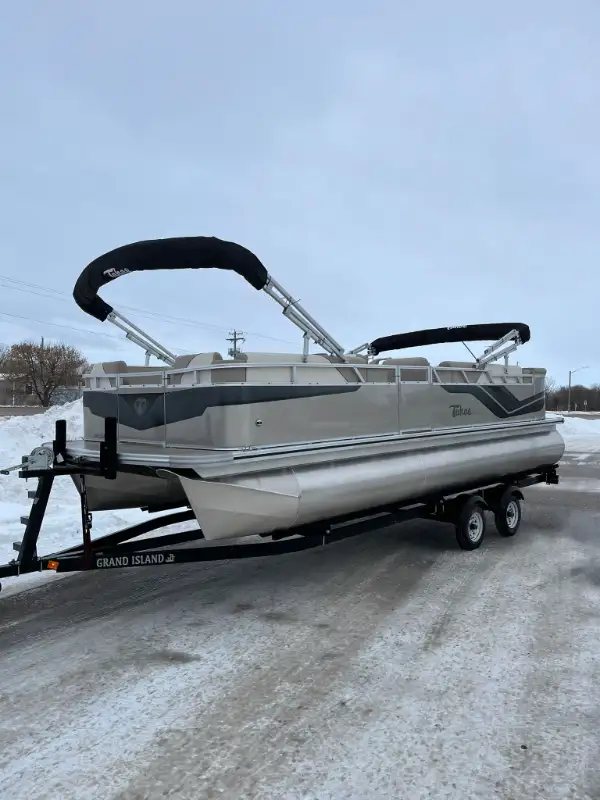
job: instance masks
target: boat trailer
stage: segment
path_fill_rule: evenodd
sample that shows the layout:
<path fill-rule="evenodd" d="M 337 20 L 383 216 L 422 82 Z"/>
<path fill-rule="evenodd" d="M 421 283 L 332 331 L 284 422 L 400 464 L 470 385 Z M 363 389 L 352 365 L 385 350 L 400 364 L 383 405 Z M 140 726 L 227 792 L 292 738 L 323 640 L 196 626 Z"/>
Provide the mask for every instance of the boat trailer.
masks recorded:
<path fill-rule="evenodd" d="M 196 519 L 190 508 L 157 516 L 97 539 L 92 539 L 92 514 L 88 511 L 85 475 L 96 475 L 115 480 L 119 467 L 117 444 L 117 419 L 111 416 L 105 420 L 104 440 L 100 444 L 100 456 L 97 464 L 69 460 L 67 456 L 67 432 L 65 420 L 57 420 L 52 445 L 37 448 L 18 465 L 0 473 L 5 474 L 16 468 L 21 479 L 37 479 L 37 488 L 27 493 L 33 504 L 29 516 L 20 518 L 26 529 L 21 541 L 13 544 L 18 557 L 0 567 L 0 578 L 47 570 L 66 572 L 202 562 L 289 554 L 322 546 L 411 519 L 429 519 L 454 524 L 459 546 L 465 550 L 474 550 L 482 544 L 486 526 L 484 511 L 493 511 L 498 532 L 503 536 L 513 536 L 521 524 L 522 488 L 540 483 L 557 484 L 559 480 L 555 465 L 531 472 L 507 476 L 491 484 L 455 487 L 447 494 L 421 497 L 409 503 L 374 507 L 360 512 L 260 535 L 266 541 L 179 548 L 173 546 L 205 539 L 200 528 L 131 541 L 154 530 Z M 40 557 L 37 551 L 38 541 L 55 477 L 78 476 L 77 486 L 80 498 L 82 533 L 82 544 Z"/>

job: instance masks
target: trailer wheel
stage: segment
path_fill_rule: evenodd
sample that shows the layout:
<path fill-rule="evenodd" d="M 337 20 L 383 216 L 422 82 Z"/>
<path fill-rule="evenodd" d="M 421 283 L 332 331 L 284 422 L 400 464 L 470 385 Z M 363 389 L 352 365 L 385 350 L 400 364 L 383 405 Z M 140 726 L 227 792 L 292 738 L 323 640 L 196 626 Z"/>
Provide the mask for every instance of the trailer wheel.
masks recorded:
<path fill-rule="evenodd" d="M 510 537 L 516 534 L 520 526 L 522 518 L 522 510 L 519 496 L 512 490 L 508 488 L 500 498 L 494 509 L 494 516 L 496 528 L 499 534 L 504 537 Z"/>
<path fill-rule="evenodd" d="M 473 550 L 478 548 L 482 543 L 485 535 L 486 523 L 483 500 L 479 496 L 474 496 L 467 499 L 459 510 L 455 523 L 456 531 L 456 539 L 461 549 L 468 550 Z"/>

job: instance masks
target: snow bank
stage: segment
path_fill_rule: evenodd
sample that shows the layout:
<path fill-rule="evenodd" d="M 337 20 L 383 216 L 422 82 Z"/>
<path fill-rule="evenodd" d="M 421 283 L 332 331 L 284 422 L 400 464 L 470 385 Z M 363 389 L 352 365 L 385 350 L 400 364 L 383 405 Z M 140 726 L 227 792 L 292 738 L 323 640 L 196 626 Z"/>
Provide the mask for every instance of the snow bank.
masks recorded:
<path fill-rule="evenodd" d="M 77 400 L 66 405 L 55 407 L 42 414 L 9 417 L 3 418 L 0 424 L 0 463 L 3 467 L 9 465 L 19 463 L 22 455 L 27 454 L 35 447 L 54 438 L 54 427 L 57 419 L 66 419 L 69 438 L 80 438 L 83 434 L 82 400 Z"/>
<path fill-rule="evenodd" d="M 596 453 L 600 452 L 600 419 L 594 418 L 590 419 L 574 417 L 564 417 L 564 424 L 560 425 L 558 429 L 565 440 L 566 446 L 566 451 L 570 453 Z"/>

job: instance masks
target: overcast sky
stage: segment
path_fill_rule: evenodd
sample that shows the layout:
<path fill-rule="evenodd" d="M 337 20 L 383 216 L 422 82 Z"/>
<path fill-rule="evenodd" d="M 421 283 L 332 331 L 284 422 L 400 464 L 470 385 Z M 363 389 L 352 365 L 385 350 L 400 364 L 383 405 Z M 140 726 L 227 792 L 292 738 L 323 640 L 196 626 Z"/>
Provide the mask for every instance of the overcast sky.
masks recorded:
<path fill-rule="evenodd" d="M 111 248 L 140 239 L 178 235 L 216 235 L 251 247 L 271 271 L 348 349 L 382 335 L 427 327 L 510 320 L 529 323 L 533 339 L 518 356 L 523 365 L 545 366 L 559 382 L 566 382 L 568 369 L 589 365 L 577 378 L 600 382 L 600 3 L 596 0 L 544 0 L 383 2 L 350 0 L 243 0 L 146 2 L 127 0 L 31 0 L 2 5 L 0 46 L 0 343 L 41 336 L 76 344 L 93 360 L 144 356 L 110 328 L 84 315 L 70 299 L 74 282 L 86 263 Z M 154 317 L 127 310 L 131 317 L 178 352 L 226 351 L 225 336 L 234 325 L 246 332 L 246 350 L 300 350 L 300 336 L 272 301 L 231 274 L 213 271 L 126 275 L 103 292 L 111 304 L 144 310 Z M 466 355 L 461 345 L 422 352 L 432 358 Z"/>

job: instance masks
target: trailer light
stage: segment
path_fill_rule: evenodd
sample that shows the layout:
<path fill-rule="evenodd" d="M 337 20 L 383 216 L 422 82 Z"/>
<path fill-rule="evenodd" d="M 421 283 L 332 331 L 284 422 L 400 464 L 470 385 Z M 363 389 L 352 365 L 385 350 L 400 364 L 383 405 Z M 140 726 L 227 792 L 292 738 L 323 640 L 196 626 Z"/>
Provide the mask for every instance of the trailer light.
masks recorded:
<path fill-rule="evenodd" d="M 47 569 L 51 570 L 55 570 L 59 567 L 59 562 L 55 560 L 49 560 L 47 563 Z"/>

